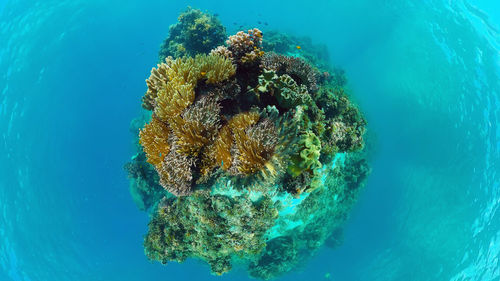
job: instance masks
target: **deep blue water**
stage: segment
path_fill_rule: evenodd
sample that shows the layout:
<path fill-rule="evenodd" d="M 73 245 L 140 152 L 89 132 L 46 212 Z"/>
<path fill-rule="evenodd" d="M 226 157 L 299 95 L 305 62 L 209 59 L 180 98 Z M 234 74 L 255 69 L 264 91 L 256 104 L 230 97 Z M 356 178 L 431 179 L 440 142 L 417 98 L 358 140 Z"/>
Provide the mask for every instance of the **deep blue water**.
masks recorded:
<path fill-rule="evenodd" d="M 140 111 L 140 99 L 146 88 L 144 80 L 157 60 L 158 47 L 179 13 L 188 5 L 218 14 L 231 34 L 234 20 L 251 26 L 260 20 L 269 22 L 269 28 L 311 37 L 314 42 L 328 45 L 332 62 L 346 70 L 354 96 L 368 118 L 370 132 L 376 136 L 372 164 L 373 171 L 346 227 L 345 243 L 336 250 L 324 249 L 313 259 L 282 280 L 327 280 L 324 275 L 331 272 L 331 280 L 500 280 L 500 35 L 500 2 L 494 0 L 460 1 L 417 0 L 289 1 L 147 1 L 38 1 L 16 0 L 0 5 L 0 280 L 249 280 L 244 271 L 235 271 L 220 277 L 211 276 L 207 265 L 191 260 L 183 264 L 171 263 L 165 266 L 147 261 L 142 248 L 142 240 L 147 228 L 148 216 L 136 208 L 129 194 L 127 178 L 122 167 L 133 151 L 129 123 Z"/>

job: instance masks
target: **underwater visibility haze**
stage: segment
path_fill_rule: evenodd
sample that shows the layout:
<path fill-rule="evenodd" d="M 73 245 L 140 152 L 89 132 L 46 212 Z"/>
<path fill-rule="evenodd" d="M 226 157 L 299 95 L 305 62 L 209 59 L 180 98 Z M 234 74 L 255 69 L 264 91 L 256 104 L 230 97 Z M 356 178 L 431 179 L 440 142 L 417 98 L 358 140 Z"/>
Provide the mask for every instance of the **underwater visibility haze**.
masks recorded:
<path fill-rule="evenodd" d="M 500 35 L 500 2 L 484 0 L 428 1 L 395 0 L 313 1 L 85 1 L 19 0 L 0 3 L 0 280 L 460 280 L 500 280 Z"/>

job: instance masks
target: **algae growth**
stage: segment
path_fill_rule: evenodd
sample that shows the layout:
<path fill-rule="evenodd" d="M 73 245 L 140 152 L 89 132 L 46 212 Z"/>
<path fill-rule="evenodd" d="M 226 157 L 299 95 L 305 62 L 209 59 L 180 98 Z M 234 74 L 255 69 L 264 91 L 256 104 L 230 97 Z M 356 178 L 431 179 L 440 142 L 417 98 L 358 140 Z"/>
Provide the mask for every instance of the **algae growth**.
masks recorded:
<path fill-rule="evenodd" d="M 136 153 L 125 167 L 129 174 L 131 193 L 139 208 L 148 212 L 152 218 L 143 244 L 147 257 L 165 264 L 170 261 L 182 262 L 191 257 L 206 261 L 215 275 L 231 271 L 233 265 L 247 266 L 250 276 L 270 280 L 300 266 L 324 244 L 335 245 L 341 243 L 342 227 L 369 171 L 363 148 L 366 122 L 356 105 L 350 101 L 343 72 L 329 66 L 325 49 L 275 31 L 266 42 L 264 33 L 256 28 L 229 36 L 224 45 L 221 34 L 225 37 L 225 29 L 214 16 L 189 8 L 170 29 L 170 33 L 160 51 L 160 61 L 146 81 L 148 88 L 142 100 L 144 114 L 133 121 L 131 127 L 136 137 Z"/>

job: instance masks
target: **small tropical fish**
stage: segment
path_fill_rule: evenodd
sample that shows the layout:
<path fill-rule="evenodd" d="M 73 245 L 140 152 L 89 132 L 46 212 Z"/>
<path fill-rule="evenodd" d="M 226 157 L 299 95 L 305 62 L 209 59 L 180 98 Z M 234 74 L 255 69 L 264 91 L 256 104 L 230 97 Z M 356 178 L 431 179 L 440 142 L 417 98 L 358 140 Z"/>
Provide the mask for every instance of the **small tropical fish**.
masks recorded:
<path fill-rule="evenodd" d="M 299 51 L 301 48 L 301 46 L 297 45 L 296 47 Z"/>
<path fill-rule="evenodd" d="M 217 13 L 214 14 L 215 18 L 216 17 L 220 15 Z"/>
<path fill-rule="evenodd" d="M 206 72 L 201 72 L 201 75 L 204 76 L 206 75 Z"/>
<path fill-rule="evenodd" d="M 258 24 L 262 24 L 262 22 L 260 21 L 258 21 Z"/>
<path fill-rule="evenodd" d="M 263 23 L 267 26 L 269 24 L 266 22 Z"/>

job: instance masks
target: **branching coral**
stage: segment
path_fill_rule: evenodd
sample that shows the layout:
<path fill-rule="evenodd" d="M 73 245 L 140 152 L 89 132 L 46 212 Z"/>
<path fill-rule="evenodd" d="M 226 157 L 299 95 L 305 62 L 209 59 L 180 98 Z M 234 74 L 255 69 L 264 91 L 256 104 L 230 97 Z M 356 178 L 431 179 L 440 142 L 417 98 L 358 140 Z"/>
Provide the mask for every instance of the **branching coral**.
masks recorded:
<path fill-rule="evenodd" d="M 274 53 L 267 53 L 262 59 L 262 66 L 267 69 L 276 71 L 277 75 L 287 74 L 291 76 L 297 83 L 301 85 L 305 85 L 310 93 L 315 93 L 318 89 L 317 80 L 318 72 L 302 59 L 297 57 L 289 57 L 281 55 Z"/>
<path fill-rule="evenodd" d="M 211 54 L 216 54 L 221 55 L 226 57 L 230 57 L 238 64 L 247 64 L 255 62 L 263 56 L 265 52 L 261 49 L 262 37 L 263 39 L 262 31 L 256 28 L 252 29 L 247 32 L 239 31 L 237 34 L 230 36 L 228 40 L 226 41 L 227 47 L 223 46 L 219 46 L 211 51 Z"/>

